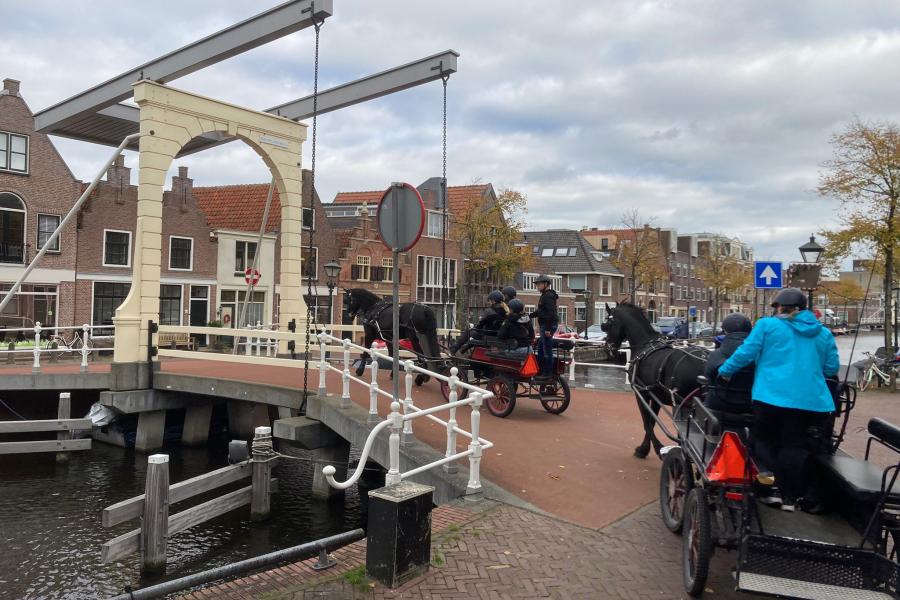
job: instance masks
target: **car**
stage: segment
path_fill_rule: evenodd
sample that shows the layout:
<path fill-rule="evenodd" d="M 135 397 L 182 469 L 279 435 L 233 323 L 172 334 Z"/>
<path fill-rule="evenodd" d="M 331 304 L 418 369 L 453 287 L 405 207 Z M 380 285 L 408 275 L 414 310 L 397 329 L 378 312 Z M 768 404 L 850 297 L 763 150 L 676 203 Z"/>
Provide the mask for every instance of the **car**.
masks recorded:
<path fill-rule="evenodd" d="M 692 322 L 690 325 L 690 335 L 692 338 L 703 337 L 711 337 L 716 334 L 716 329 L 711 324 L 700 322 Z"/>
<path fill-rule="evenodd" d="M 588 327 L 585 331 L 581 333 L 581 338 L 591 341 L 604 341 L 606 338 L 606 332 L 602 331 L 602 326 L 599 324 L 595 324 Z"/>
<path fill-rule="evenodd" d="M 684 322 L 684 319 L 677 317 L 660 317 L 655 324 L 656 325 L 655 329 L 664 335 L 672 335 L 677 327 Z"/>
<path fill-rule="evenodd" d="M 581 335 L 573 327 L 563 324 L 559 324 L 553 337 L 558 340 L 581 339 Z M 535 327 L 535 339 L 537 340 L 540 335 L 540 330 Z"/>

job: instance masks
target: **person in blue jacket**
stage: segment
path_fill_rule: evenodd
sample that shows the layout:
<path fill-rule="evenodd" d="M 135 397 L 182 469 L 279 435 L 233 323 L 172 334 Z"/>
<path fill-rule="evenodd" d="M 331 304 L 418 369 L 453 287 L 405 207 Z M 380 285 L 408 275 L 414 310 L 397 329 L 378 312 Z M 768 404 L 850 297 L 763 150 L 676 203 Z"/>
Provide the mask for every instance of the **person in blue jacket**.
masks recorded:
<path fill-rule="evenodd" d="M 804 489 L 804 473 L 808 452 L 807 445 L 808 429 L 820 423 L 826 415 L 835 409 L 833 398 L 824 377 L 837 375 L 840 366 L 837 349 L 833 336 L 807 309 L 806 295 L 798 288 L 785 288 L 775 296 L 772 305 L 776 310 L 776 316 L 759 320 L 743 343 L 719 369 L 719 376 L 727 380 L 741 369 L 755 362 L 755 376 L 752 390 L 754 421 L 751 429 L 754 459 L 762 475 L 770 470 L 778 487 L 771 490 L 760 499 L 770 504 L 780 503 L 783 510 L 793 511 Z"/>

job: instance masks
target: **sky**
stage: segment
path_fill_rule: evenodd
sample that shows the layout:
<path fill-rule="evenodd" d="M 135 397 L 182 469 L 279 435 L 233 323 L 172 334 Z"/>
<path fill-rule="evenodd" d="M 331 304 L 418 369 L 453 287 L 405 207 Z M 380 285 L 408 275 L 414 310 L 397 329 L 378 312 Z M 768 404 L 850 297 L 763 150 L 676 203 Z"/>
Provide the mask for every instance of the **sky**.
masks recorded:
<path fill-rule="evenodd" d="M 814 192 L 824 161 L 831 157 L 830 137 L 854 119 L 900 121 L 900 3 L 893 1 L 630 1 L 574 0 L 552 3 L 527 0 L 460 0 L 440 3 L 421 0 L 334 0 L 335 12 L 321 30 L 320 90 L 451 48 L 460 53 L 459 70 L 448 83 L 448 178 L 451 186 L 479 182 L 520 191 L 528 198 L 527 229 L 617 227 L 624 212 L 636 207 L 648 222 L 682 232 L 709 231 L 737 237 L 754 246 L 757 259 L 795 261 L 810 233 L 838 225 L 837 203 Z M 0 0 L 0 76 L 21 79 L 24 98 L 36 112 L 142 63 L 274 6 L 276 1 L 197 0 L 148 2 Z M 327 203 L 337 192 L 385 189 L 393 180 L 417 183 L 441 173 L 441 84 L 432 83 L 319 117 L 316 188 Z M 309 28 L 169 83 L 174 87 L 260 110 L 312 92 L 313 32 Z M 172 167 L 188 166 L 196 185 L 267 182 L 270 176 L 258 155 L 238 142 L 178 160 Z M 77 177 L 90 181 L 111 151 L 86 142 L 52 138 Z M 309 166 L 310 143 L 306 143 L 302 164 Z M 136 166 L 136 153 L 128 152 L 125 164 Z"/>

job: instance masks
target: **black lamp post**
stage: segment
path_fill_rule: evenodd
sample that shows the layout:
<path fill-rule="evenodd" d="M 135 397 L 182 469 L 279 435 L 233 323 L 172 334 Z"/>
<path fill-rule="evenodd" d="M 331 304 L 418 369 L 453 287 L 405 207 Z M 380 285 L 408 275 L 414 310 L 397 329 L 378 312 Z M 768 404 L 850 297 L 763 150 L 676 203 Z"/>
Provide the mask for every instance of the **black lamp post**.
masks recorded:
<path fill-rule="evenodd" d="M 333 292 L 336 286 L 336 280 L 340 273 L 342 266 L 333 260 L 323 266 L 327 278 L 326 283 L 329 294 L 329 320 L 333 323 Z"/>
<path fill-rule="evenodd" d="M 590 301 L 592 296 L 592 291 L 587 288 L 583 290 L 583 295 L 585 302 L 585 331 L 586 333 L 588 328 L 591 324 L 592 314 L 592 309 Z"/>
<path fill-rule="evenodd" d="M 824 248 L 815 241 L 814 235 L 811 235 L 809 241 L 798 248 L 805 264 L 819 266 L 821 258 L 824 252 Z M 818 282 L 818 272 L 816 272 L 813 279 L 809 282 L 808 295 L 808 309 L 813 312 L 813 293 L 817 286 Z"/>

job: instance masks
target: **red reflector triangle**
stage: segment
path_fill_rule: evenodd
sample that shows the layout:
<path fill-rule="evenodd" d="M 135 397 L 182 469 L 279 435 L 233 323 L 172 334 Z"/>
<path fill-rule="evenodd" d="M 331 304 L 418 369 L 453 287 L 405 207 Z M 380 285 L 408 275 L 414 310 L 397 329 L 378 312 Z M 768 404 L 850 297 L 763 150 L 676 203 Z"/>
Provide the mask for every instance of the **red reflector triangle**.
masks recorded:
<path fill-rule="evenodd" d="M 747 481 L 747 451 L 737 434 L 731 431 L 726 431 L 722 436 L 719 443 L 714 452 L 706 471 L 709 480 L 727 483 L 743 483 Z"/>
<path fill-rule="evenodd" d="M 539 373 L 539 368 L 536 360 L 533 354 L 529 353 L 527 357 L 525 362 L 520 370 L 520 376 L 527 378 L 531 378 Z"/>

